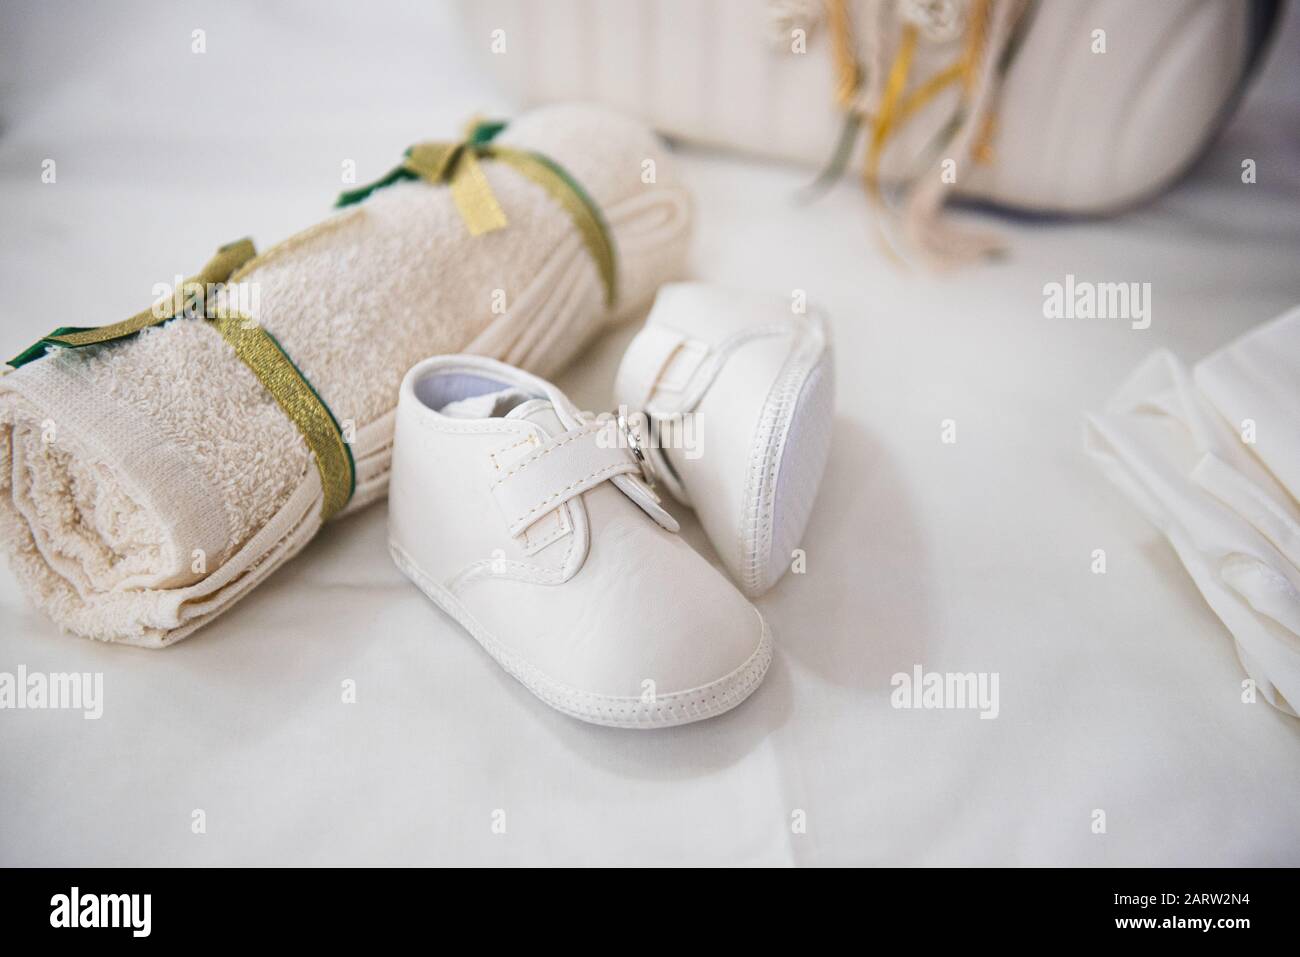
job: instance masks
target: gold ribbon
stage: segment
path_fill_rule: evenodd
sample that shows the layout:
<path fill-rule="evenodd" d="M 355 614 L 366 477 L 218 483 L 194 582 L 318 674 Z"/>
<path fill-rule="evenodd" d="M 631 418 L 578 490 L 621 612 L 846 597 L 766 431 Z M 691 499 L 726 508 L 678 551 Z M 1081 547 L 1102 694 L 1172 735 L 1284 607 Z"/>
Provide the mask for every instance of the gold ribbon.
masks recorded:
<path fill-rule="evenodd" d="M 321 477 L 323 498 L 321 516 L 322 524 L 347 504 L 355 488 L 355 463 L 339 424 L 321 398 L 271 334 L 244 315 L 217 309 L 211 316 L 204 301 L 209 287 L 229 281 L 237 269 L 245 273 L 255 260 L 255 249 L 251 240 L 243 239 L 222 247 L 197 275 L 186 280 L 168 303 L 160 303 L 124 321 L 99 328 L 61 328 L 33 345 L 8 363 L 15 368 L 42 357 L 49 348 L 81 348 L 122 340 L 150 327 L 196 311 L 219 332 L 291 419 L 307 442 Z"/>
<path fill-rule="evenodd" d="M 454 202 L 471 235 L 476 237 L 505 227 L 508 223 L 505 214 L 496 199 L 477 159 L 476 150 L 466 141 L 453 144 L 430 142 L 417 144 L 410 149 L 402 167 L 428 182 L 448 185 Z"/>
<path fill-rule="evenodd" d="M 324 523 L 347 504 L 355 488 L 355 466 L 351 451 L 334 416 L 315 390 L 272 335 L 241 314 L 215 318 L 211 323 L 254 374 L 296 426 L 308 444 L 321 477 L 323 499 L 320 520 Z"/>
<path fill-rule="evenodd" d="M 255 256 L 255 247 L 251 240 L 244 238 L 221 247 L 210 261 L 196 275 L 184 280 L 169 302 L 160 301 L 128 319 L 108 326 L 90 328 L 78 327 L 61 327 L 9 361 L 9 365 L 16 368 L 44 355 L 48 347 L 76 348 L 108 342 L 134 335 L 145 328 L 165 322 L 194 308 L 197 300 L 201 303 L 209 286 L 224 282 L 238 269 Z"/>
<path fill-rule="evenodd" d="M 545 190 L 567 212 L 597 269 L 605 291 L 606 306 L 614 306 L 617 293 L 616 259 L 609 230 L 596 204 L 566 170 L 542 154 L 494 144 L 490 141 L 504 128 L 504 123 L 470 122 L 465 139 L 453 143 L 432 141 L 419 143 L 408 149 L 402 164 L 376 182 L 341 195 L 336 206 L 346 206 L 366 199 L 373 191 L 403 179 L 418 178 L 435 185 L 447 185 L 460 216 L 472 236 L 476 237 L 507 227 L 508 220 L 485 175 L 480 160 L 491 160 L 506 164 Z"/>
<path fill-rule="evenodd" d="M 862 71 L 857 61 L 850 17 L 845 0 L 829 0 L 827 14 L 831 38 L 831 51 L 834 67 L 834 95 L 838 106 L 846 109 L 852 106 L 854 98 L 862 80 Z"/>
<path fill-rule="evenodd" d="M 594 203 L 566 171 L 542 155 L 526 151 L 493 146 L 485 149 L 485 155 L 508 165 L 544 189 L 567 212 L 596 267 L 606 293 L 606 306 L 612 308 L 616 302 L 617 288 L 617 274 L 614 250 L 607 226 Z"/>
<path fill-rule="evenodd" d="M 898 119 L 898 106 L 904 90 L 917 43 L 918 32 L 915 26 L 908 24 L 903 30 L 900 46 L 889 72 L 883 93 L 880 107 L 875 116 L 864 173 L 867 184 L 873 196 L 879 196 L 878 169 L 884 145 L 895 130 Z"/>
<path fill-rule="evenodd" d="M 904 94 L 918 44 L 918 29 L 910 23 L 903 27 L 900 43 L 887 73 L 879 107 L 872 118 L 863 178 L 872 196 L 879 198 L 879 168 L 884 148 L 891 137 L 918 112 L 954 83 L 961 83 L 963 102 L 972 97 L 983 56 L 988 15 L 988 0 L 974 0 L 969 17 L 970 26 L 961 53 L 953 63 L 927 79 L 909 93 Z M 845 0 L 829 0 L 828 18 L 831 34 L 836 86 L 836 99 L 841 107 L 851 107 L 853 94 L 861 81 L 861 71 L 854 55 L 850 19 Z M 990 113 L 985 119 L 973 151 L 977 161 L 986 162 L 991 155 L 990 145 L 995 120 Z"/>
<path fill-rule="evenodd" d="M 250 240 L 243 239 L 222 247 L 197 275 L 186 280 L 168 303 L 160 302 L 125 321 L 98 328 L 61 327 L 9 361 L 15 368 L 40 358 L 50 348 L 78 348 L 118 341 L 179 316 L 200 315 L 229 343 L 298 428 L 312 452 L 323 483 L 322 523 L 348 503 L 355 488 L 355 462 L 338 422 L 312 386 L 271 334 L 241 314 L 209 314 L 204 298 L 209 287 L 238 280 L 260 261 Z M 483 172 L 479 159 L 491 159 L 506 164 L 545 190 L 568 214 L 593 260 L 603 283 L 608 307 L 616 302 L 616 261 L 610 233 L 596 204 L 564 169 L 543 155 L 490 143 L 504 123 L 472 123 L 464 140 L 456 143 L 420 143 L 409 149 L 403 163 L 378 182 L 341 196 L 337 205 L 344 206 L 365 199 L 372 191 L 402 179 L 415 178 L 449 186 L 459 214 L 474 237 L 506 227 L 508 221 Z"/>

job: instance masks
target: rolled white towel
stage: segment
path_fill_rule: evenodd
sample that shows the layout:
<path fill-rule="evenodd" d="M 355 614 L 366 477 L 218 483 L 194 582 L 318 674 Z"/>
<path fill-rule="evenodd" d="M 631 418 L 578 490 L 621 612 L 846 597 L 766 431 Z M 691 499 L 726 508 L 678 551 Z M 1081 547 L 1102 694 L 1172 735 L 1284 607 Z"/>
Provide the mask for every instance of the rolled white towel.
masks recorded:
<path fill-rule="evenodd" d="M 1086 439 L 1090 454 L 1170 541 L 1204 597 L 1232 633 L 1241 662 L 1267 701 L 1294 716 L 1300 705 L 1300 308 L 1296 308 L 1199 362 L 1191 371 L 1167 351 L 1158 352 L 1144 362 L 1114 396 L 1106 413 L 1088 416 Z"/>
<path fill-rule="evenodd" d="M 0 378 L 0 537 L 23 589 L 59 626 L 80 636 L 152 647 L 174 643 L 216 616 L 309 542 L 321 525 L 322 480 L 303 435 L 226 341 L 205 322 L 177 319 L 120 343 L 53 352 Z M 258 287 L 258 324 L 273 335 L 340 423 L 355 462 L 355 491 L 344 514 L 386 494 L 395 401 L 407 368 L 430 354 L 463 351 L 487 354 L 549 376 L 608 322 L 638 313 L 659 285 L 681 274 L 690 226 L 690 204 L 662 144 L 645 128 L 603 108 L 565 105 L 536 110 L 515 120 L 493 142 L 541 153 L 565 169 L 601 210 L 615 249 L 617 299 L 611 309 L 599 271 L 570 216 L 547 191 L 502 161 L 483 160 L 480 166 L 508 219 L 507 228 L 471 237 L 446 187 L 414 179 L 387 186 L 270 251 L 238 280 Z"/>

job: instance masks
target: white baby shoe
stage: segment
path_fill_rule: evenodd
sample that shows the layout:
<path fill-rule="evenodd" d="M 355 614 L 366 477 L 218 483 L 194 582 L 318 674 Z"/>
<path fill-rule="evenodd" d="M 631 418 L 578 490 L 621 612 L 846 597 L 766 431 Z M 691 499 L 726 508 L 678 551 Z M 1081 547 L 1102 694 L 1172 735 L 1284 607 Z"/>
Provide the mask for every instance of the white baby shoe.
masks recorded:
<path fill-rule="evenodd" d="M 389 543 L 397 566 L 446 612 L 464 626 L 503 667 L 546 703 L 584 721 L 619 727 L 650 728 L 688 723 L 725 712 L 745 699 L 760 683 L 771 661 L 771 637 L 761 616 L 732 585 L 676 534 L 678 524 L 657 504 L 628 433 L 613 417 L 581 414 L 563 394 L 542 379 L 491 359 L 458 354 L 431 358 L 410 369 L 402 384 L 397 412 L 389 502 Z"/>
<path fill-rule="evenodd" d="M 618 371 L 616 391 L 620 409 L 636 420 L 639 411 L 648 419 L 647 451 L 662 482 L 681 503 L 692 506 L 721 559 L 743 591 L 754 598 L 773 586 L 789 566 L 807 523 L 828 456 L 831 434 L 834 391 L 832 353 L 827 325 L 820 313 L 797 313 L 789 300 L 747 294 L 703 283 L 677 283 L 662 287 L 644 327 L 630 345 Z"/>

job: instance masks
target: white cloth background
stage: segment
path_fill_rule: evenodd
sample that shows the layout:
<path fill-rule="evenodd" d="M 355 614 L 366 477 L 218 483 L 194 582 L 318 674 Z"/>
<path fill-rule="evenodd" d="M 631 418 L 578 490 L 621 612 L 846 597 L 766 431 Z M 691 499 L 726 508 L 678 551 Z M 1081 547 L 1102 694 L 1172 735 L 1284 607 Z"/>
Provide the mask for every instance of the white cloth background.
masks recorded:
<path fill-rule="evenodd" d="M 698 202 L 695 276 L 781 293 L 803 288 L 833 315 L 839 362 L 835 448 L 806 540 L 808 574 L 788 577 L 759 603 L 775 630 L 778 655 L 765 685 L 736 712 L 695 726 L 643 735 L 585 726 L 543 707 L 401 577 L 386 555 L 383 505 L 335 524 L 249 598 L 194 638 L 159 653 L 60 637 L 0 573 L 0 670 L 104 672 L 104 717 L 89 722 L 75 712 L 0 711 L 0 864 L 540 863 L 1300 864 L 1300 721 L 1240 698 L 1242 672 L 1226 629 L 1202 599 L 1166 541 L 1086 460 L 1081 413 L 1099 407 L 1149 351 L 1163 346 L 1190 362 L 1300 301 L 1300 32 L 1294 7 L 1264 77 L 1213 151 L 1174 192 L 1120 220 L 1063 224 L 999 222 L 1013 249 L 1008 262 L 938 277 L 895 270 L 873 243 L 866 202 L 853 182 L 808 209 L 791 200 L 807 171 L 699 154 L 684 159 Z M 24 1 L 0 11 L 0 333 L 14 352 L 55 325 L 108 323 L 137 311 L 151 283 L 206 257 L 214 241 L 250 233 L 266 245 L 318 217 L 337 191 L 342 159 L 382 172 L 411 140 L 455 129 L 466 114 L 508 107 L 462 68 L 467 37 L 454 35 L 445 14 L 302 3 L 78 6 Z M 1144 331 L 1117 320 L 1044 319 L 1041 287 L 1068 274 L 1096 281 L 1152 282 L 1153 323 Z M 920 663 L 929 671 L 998 671 L 1001 715 L 891 709 L 890 676 Z M 631 326 L 605 338 L 559 381 L 583 407 L 604 409 Z M 1241 159 L 1256 159 L 1259 183 L 1240 183 Z M 207 54 L 190 54 L 191 30 L 206 29 Z M 957 421 L 957 444 L 940 443 L 940 422 Z M 44 158 L 57 160 L 57 184 L 40 183 Z M 1107 550 L 1107 574 L 1090 572 L 1093 549 Z M 343 680 L 357 682 L 357 704 L 340 703 Z M 191 812 L 206 812 L 207 834 L 191 834 Z M 1105 810 L 1107 833 L 1092 834 L 1093 810 Z M 807 833 L 791 833 L 793 811 L 806 812 Z M 494 810 L 506 811 L 506 834 L 492 832 Z M 693 520 L 686 534 L 708 549 Z"/>

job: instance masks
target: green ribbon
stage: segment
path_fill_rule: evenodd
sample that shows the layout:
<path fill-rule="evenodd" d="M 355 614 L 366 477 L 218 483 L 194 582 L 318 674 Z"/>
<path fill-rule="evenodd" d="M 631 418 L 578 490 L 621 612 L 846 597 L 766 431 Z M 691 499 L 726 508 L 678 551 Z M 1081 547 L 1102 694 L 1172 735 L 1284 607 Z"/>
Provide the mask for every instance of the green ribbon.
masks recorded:
<path fill-rule="evenodd" d="M 539 153 L 495 145 L 492 140 L 506 127 L 504 122 L 474 122 L 468 127 L 465 138 L 457 142 L 423 142 L 406 149 L 403 162 L 375 182 L 340 195 L 335 205 L 340 208 L 361 202 L 377 190 L 402 181 L 421 179 L 427 182 L 448 187 L 460 215 L 473 237 L 506 227 L 507 218 L 482 171 L 479 160 L 493 160 L 507 164 L 542 188 L 567 211 L 595 264 L 604 287 L 607 307 L 615 304 L 617 275 L 614 248 L 609 229 L 596 203 L 562 166 Z"/>
<path fill-rule="evenodd" d="M 213 285 L 226 282 L 232 274 L 256 255 L 252 240 L 245 238 L 223 246 L 198 274 L 185 280 L 174 293 L 170 301 L 161 301 L 124 321 L 101 327 L 60 327 L 30 346 L 7 363 L 15 369 L 43 356 L 49 348 L 79 348 L 127 338 L 148 327 L 166 322 L 175 317 L 188 314 L 204 302 L 208 288 Z"/>
<path fill-rule="evenodd" d="M 121 322 L 102 327 L 62 327 L 38 341 L 8 363 L 16 368 L 43 357 L 50 348 L 77 349 L 125 340 L 148 328 L 182 316 L 199 315 L 229 343 L 240 360 L 246 364 L 299 430 L 311 450 L 322 481 L 322 523 L 345 506 L 355 490 L 355 461 L 338 423 L 331 411 L 272 334 L 245 316 L 235 313 L 210 314 L 205 300 L 209 287 L 230 281 L 237 271 L 246 270 L 257 255 L 250 239 L 242 239 L 222 247 L 197 275 L 186 280 L 172 297 Z"/>
<path fill-rule="evenodd" d="M 322 522 L 348 503 L 355 488 L 355 462 L 336 419 L 312 386 L 272 335 L 242 315 L 209 315 L 205 300 L 208 289 L 245 273 L 257 258 L 252 240 L 242 239 L 222 247 L 198 274 L 186 280 L 169 301 L 162 301 L 122 322 L 100 327 L 59 327 L 8 362 L 15 369 L 44 356 L 52 348 L 82 348 L 124 340 L 148 328 L 184 316 L 199 315 L 226 339 L 303 434 L 315 458 L 323 486 Z M 342 208 L 365 200 L 374 191 L 400 181 L 418 179 L 449 187 L 460 215 L 474 237 L 506 227 L 508 221 L 479 165 L 480 158 L 505 163 L 546 191 L 568 213 L 599 271 L 609 307 L 616 301 L 616 266 L 612 238 L 598 206 L 563 167 L 541 154 L 492 144 L 506 124 L 500 122 L 475 122 L 463 140 L 453 143 L 431 142 L 416 144 L 406 151 L 403 163 L 374 183 L 341 195 L 335 205 Z"/>
<path fill-rule="evenodd" d="M 334 205 L 338 209 L 363 201 L 375 191 L 398 182 L 424 178 L 435 183 L 448 183 L 457 168 L 457 160 L 466 155 L 472 162 L 481 152 L 507 125 L 503 122 L 475 121 L 469 125 L 465 139 L 456 143 L 423 143 L 407 148 L 403 162 L 376 181 L 340 195 Z M 447 158 L 442 164 L 430 163 L 429 148 L 436 149 Z M 413 159 L 412 153 L 425 153 Z"/>

